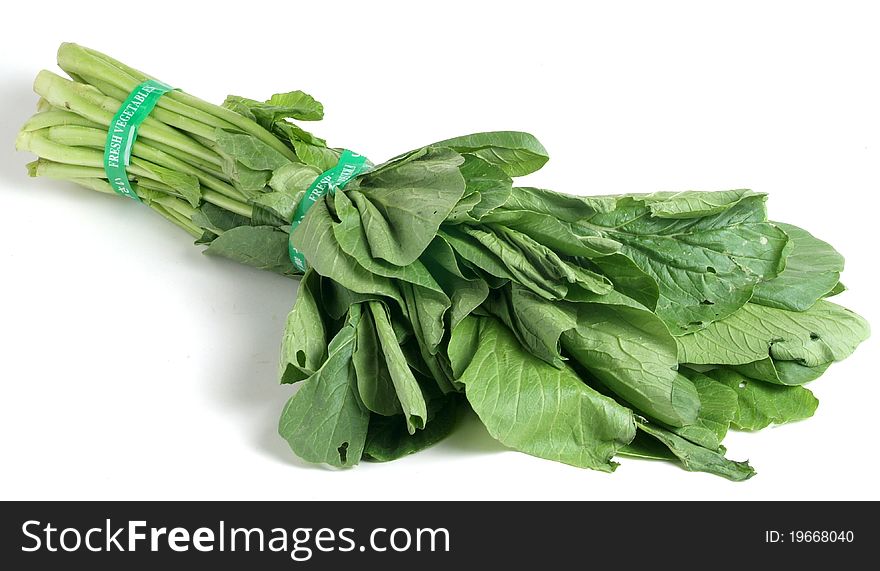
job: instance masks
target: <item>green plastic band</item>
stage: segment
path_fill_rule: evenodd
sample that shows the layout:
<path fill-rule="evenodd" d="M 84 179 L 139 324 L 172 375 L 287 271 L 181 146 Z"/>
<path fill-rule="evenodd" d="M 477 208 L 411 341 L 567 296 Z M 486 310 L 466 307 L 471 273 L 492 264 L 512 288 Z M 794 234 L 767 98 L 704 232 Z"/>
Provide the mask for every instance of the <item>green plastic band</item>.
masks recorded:
<path fill-rule="evenodd" d="M 290 228 L 289 251 L 290 259 L 298 270 L 305 272 L 308 266 L 303 254 L 294 247 L 292 240 L 293 231 L 299 226 L 311 206 L 328 193 L 334 193 L 337 189 L 341 189 L 354 177 L 371 167 L 369 161 L 363 156 L 348 150 L 344 150 L 335 166 L 321 174 L 309 187 L 296 209 Z"/>
<path fill-rule="evenodd" d="M 140 202 L 139 198 L 130 185 L 126 169 L 130 162 L 132 148 L 140 125 L 148 116 L 162 95 L 174 88 L 155 80 L 147 80 L 136 87 L 122 103 L 112 120 L 108 129 L 104 155 L 104 170 L 113 189 L 118 193 Z"/>

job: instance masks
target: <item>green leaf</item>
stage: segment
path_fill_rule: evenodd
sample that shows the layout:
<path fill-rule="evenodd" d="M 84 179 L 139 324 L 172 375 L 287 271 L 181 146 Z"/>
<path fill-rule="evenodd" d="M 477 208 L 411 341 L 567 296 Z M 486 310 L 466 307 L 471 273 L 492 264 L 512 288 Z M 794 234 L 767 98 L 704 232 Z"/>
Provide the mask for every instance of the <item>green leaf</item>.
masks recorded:
<path fill-rule="evenodd" d="M 334 280 L 326 277 L 322 277 L 320 290 L 321 298 L 322 310 L 331 320 L 336 321 L 341 320 L 347 316 L 351 310 L 352 306 L 356 304 L 363 304 L 370 301 L 383 301 L 385 298 L 378 294 L 360 293 L 350 290 Z"/>
<path fill-rule="evenodd" d="M 655 425 L 643 423 L 638 423 L 638 428 L 656 439 L 665 446 L 678 459 L 685 470 L 710 473 L 734 481 L 744 481 L 754 476 L 755 472 L 747 462 L 737 462 L 729 460 L 721 453 L 695 444 L 686 439 Z"/>
<path fill-rule="evenodd" d="M 563 299 L 568 293 L 572 284 L 596 293 L 607 293 L 613 289 L 611 282 L 604 276 L 565 261 L 549 248 L 523 234 L 502 226 L 470 225 L 457 227 L 444 228 L 440 235 L 451 245 L 461 257 L 497 277 L 516 281 L 546 299 Z"/>
<path fill-rule="evenodd" d="M 309 210 L 302 222 L 290 235 L 290 241 L 298 250 L 304 254 L 309 265 L 322 275 L 330 278 L 351 291 L 364 294 L 385 296 L 397 300 L 403 308 L 403 303 L 397 288 L 391 280 L 368 271 L 361 266 L 355 259 L 344 252 L 335 237 L 333 230 L 333 219 L 327 207 L 326 198 L 315 203 Z"/>
<path fill-rule="evenodd" d="M 612 472 L 616 465 L 610 459 L 636 435 L 632 412 L 587 386 L 570 368 L 557 369 L 533 356 L 522 348 L 508 329 L 497 320 L 485 317 L 468 317 L 453 334 L 450 343 L 450 356 L 461 354 L 452 347 L 459 343 L 459 331 L 467 338 L 468 328 L 479 327 L 480 344 L 459 380 L 465 385 L 467 399 L 492 436 L 508 446 L 529 454 L 582 467 Z M 463 365 L 453 362 L 453 368 L 460 369 Z"/>
<path fill-rule="evenodd" d="M 251 109 L 259 119 L 262 115 L 272 122 L 287 118 L 310 121 L 322 119 L 324 114 L 323 105 L 305 92 L 297 90 L 292 92 L 273 94 L 265 104 Z"/>
<path fill-rule="evenodd" d="M 406 300 L 407 312 L 413 328 L 419 338 L 424 344 L 429 354 L 433 355 L 437 354 L 439 346 L 443 339 L 445 330 L 444 315 L 449 307 L 449 299 L 442 293 L 438 294 L 436 291 L 410 284 L 402 281 L 398 287 Z"/>
<path fill-rule="evenodd" d="M 303 382 L 298 392 L 290 398 L 282 414 L 278 431 L 298 456 L 309 462 L 324 463 L 339 467 L 345 467 L 357 464 L 361 458 L 367 433 L 370 414 L 358 399 L 352 356 L 355 337 L 356 319 L 352 319 L 334 338 L 329 346 L 327 359 L 319 370 Z"/>
<path fill-rule="evenodd" d="M 623 248 L 619 242 L 600 236 L 598 232 L 580 227 L 573 223 L 559 218 L 553 214 L 528 210 L 510 209 L 514 206 L 509 202 L 502 207 L 484 216 L 481 221 L 487 224 L 502 225 L 527 235 L 562 255 L 590 258 L 612 254 Z M 513 188 L 511 197 L 521 193 L 523 189 Z"/>
<path fill-rule="evenodd" d="M 723 385 L 700 373 L 685 368 L 681 372 L 693 383 L 699 396 L 700 404 L 699 416 L 694 424 L 671 430 L 676 434 L 698 445 L 713 450 L 717 450 L 727 432 L 729 427 L 737 412 L 738 400 L 735 390 Z"/>
<path fill-rule="evenodd" d="M 352 359 L 356 374 L 359 395 L 366 408 L 375 413 L 386 416 L 399 415 L 402 411 L 376 331 L 376 327 L 370 311 L 364 311 L 358 324 L 356 335 L 356 343 Z M 406 424 L 405 418 L 397 417 L 402 422 Z"/>
<path fill-rule="evenodd" d="M 216 142 L 221 151 L 231 158 L 239 162 L 250 169 L 261 171 L 272 171 L 290 162 L 285 156 L 265 143 L 253 136 L 248 134 L 232 132 L 221 129 L 216 129 Z"/>
<path fill-rule="evenodd" d="M 255 206 L 271 214 L 280 225 L 287 225 L 291 223 L 299 202 L 311 184 L 321 173 L 316 168 L 300 163 L 288 163 L 272 172 L 268 184 L 273 191 L 259 194 L 251 201 Z M 254 171 L 263 174 L 269 174 L 263 171 Z"/>
<path fill-rule="evenodd" d="M 719 383 L 734 390 L 738 399 L 737 411 L 731 423 L 736 429 L 754 431 L 762 429 L 772 424 L 781 424 L 812 417 L 818 405 L 818 401 L 808 389 L 798 386 L 784 386 L 762 382 L 745 376 L 727 368 L 718 368 L 705 373 Z"/>
<path fill-rule="evenodd" d="M 489 295 L 489 285 L 478 276 L 467 273 L 459 264 L 454 251 L 447 241 L 442 236 L 436 236 L 423 254 L 422 259 L 425 266 L 450 299 L 449 320 L 449 330 L 453 329 L 468 315 L 483 303 Z"/>
<path fill-rule="evenodd" d="M 812 367 L 808 367 L 795 361 L 778 361 L 768 357 L 762 360 L 742 365 L 732 365 L 730 368 L 746 376 L 771 383 L 792 386 L 802 385 L 818 378 L 827 370 L 831 363 L 827 363 Z"/>
<path fill-rule="evenodd" d="M 276 94 L 264 103 L 255 100 L 233 95 L 228 96 L 222 106 L 259 123 L 262 127 L 271 130 L 274 123 L 289 118 L 303 120 L 319 120 L 323 118 L 323 106 L 309 95 L 301 91 L 291 91 L 293 92 Z"/>
<path fill-rule="evenodd" d="M 281 383 L 296 383 L 314 374 L 324 362 L 327 354 L 327 340 L 321 309 L 319 305 L 320 295 L 320 277 L 312 270 L 307 270 L 300 282 L 294 307 L 288 315 L 281 345 Z"/>
<path fill-rule="evenodd" d="M 328 148 L 324 145 L 316 145 L 295 138 L 292 142 L 297 156 L 303 163 L 314 167 L 323 172 L 333 168 L 338 162 L 341 152 L 340 150 Z"/>
<path fill-rule="evenodd" d="M 282 226 L 288 226 L 291 224 L 297 204 L 296 197 L 292 197 L 284 193 L 276 192 L 269 192 L 267 193 L 262 193 L 252 200 L 253 212 L 252 218 L 255 224 L 263 225 Z"/>
<path fill-rule="evenodd" d="M 808 367 L 815 367 L 846 358 L 869 336 L 869 326 L 864 319 L 847 309 L 827 301 L 821 300 L 804 312 L 795 312 L 749 303 L 732 315 L 698 332 L 677 338 L 679 349 L 679 360 L 684 363 L 742 365 L 770 357 L 782 361 L 795 361 Z"/>
<path fill-rule="evenodd" d="M 448 436 L 454 429 L 463 407 L 461 396 L 454 393 L 431 399 L 428 403 L 428 414 L 431 420 L 423 429 L 411 434 L 405 428 L 406 423 L 400 416 L 392 417 L 377 415 L 371 415 L 364 453 L 364 459 L 382 462 L 394 460 L 430 447 Z"/>
<path fill-rule="evenodd" d="M 469 194 L 467 192 L 456 204 L 444 220 L 444 224 L 451 224 L 453 225 L 475 221 L 469 212 L 482 200 L 478 192 Z"/>
<path fill-rule="evenodd" d="M 844 267 L 844 258 L 829 244 L 816 238 L 803 229 L 788 224 L 776 223 L 789 237 L 789 252 L 785 260 L 785 268 L 776 278 L 757 284 L 751 301 L 762 305 L 795 311 L 804 311 L 832 291 L 839 282 L 840 274 Z"/>
<path fill-rule="evenodd" d="M 440 225 L 464 193 L 464 181 L 458 169 L 463 160 L 461 155 L 447 149 L 428 149 L 411 158 L 363 175 L 347 188 L 346 192 L 359 211 L 372 256 L 399 266 L 408 265 L 415 261 L 434 238 Z"/>
<path fill-rule="evenodd" d="M 601 213 L 608 213 L 614 211 L 621 197 L 613 196 L 597 196 L 591 197 L 567 195 L 549 190 L 531 187 L 514 187 L 508 200 L 503 206 L 504 210 L 529 212 L 543 214 L 573 224 L 577 224 Z M 599 235 L 599 230 L 591 232 L 587 227 L 585 234 Z"/>
<path fill-rule="evenodd" d="M 488 213 L 494 210 L 506 202 L 510 195 L 512 186 L 512 180 L 502 169 L 474 155 L 466 154 L 464 158 L 464 162 L 459 169 L 465 181 L 466 188 L 465 195 L 472 195 L 478 199 L 468 211 L 470 219 L 479 220 Z"/>
<path fill-rule="evenodd" d="M 840 294 L 847 290 L 846 286 L 842 282 L 838 282 L 831 291 L 825 294 L 825 297 L 832 297 Z"/>
<path fill-rule="evenodd" d="M 314 167 L 299 163 L 288 163 L 273 171 L 268 184 L 274 191 L 282 193 L 292 197 L 297 195 L 298 193 L 306 191 L 321 173 L 321 171 Z"/>
<path fill-rule="evenodd" d="M 228 230 L 219 235 L 203 253 L 210 255 L 219 256 L 260 269 L 272 271 L 284 275 L 290 276 L 300 274 L 290 260 L 287 246 L 288 242 L 288 234 L 274 227 L 268 226 L 239 226 Z"/>
<path fill-rule="evenodd" d="M 192 175 L 170 169 L 151 163 L 133 158 L 131 162 L 151 173 L 159 181 L 170 187 L 189 203 L 192 207 L 198 207 L 201 200 L 201 190 L 198 178 Z"/>
<path fill-rule="evenodd" d="M 596 257 L 589 260 L 589 264 L 595 266 L 599 271 L 607 276 L 614 285 L 615 290 L 637 301 L 649 309 L 655 310 L 659 297 L 659 288 L 655 279 L 641 269 L 627 256 L 617 253 L 608 255 Z"/>
<path fill-rule="evenodd" d="M 264 189 L 271 175 L 269 171 L 251 169 L 240 162 L 230 157 L 226 157 L 222 165 L 222 171 L 227 177 L 231 179 L 234 187 L 249 197 L 253 196 Z"/>
<path fill-rule="evenodd" d="M 273 124 L 273 129 L 280 137 L 287 139 L 292 144 L 297 141 L 301 141 L 309 144 L 323 147 L 327 147 L 326 140 L 322 139 L 292 123 L 282 121 L 278 121 Z"/>
<path fill-rule="evenodd" d="M 614 211 L 597 214 L 580 223 L 595 228 L 604 228 L 603 235 L 624 244 L 623 252 L 658 282 L 659 290 L 656 312 L 669 326 L 673 334 L 679 335 L 698 330 L 735 312 L 749 300 L 758 281 L 774 277 L 781 266 L 782 252 L 788 239 L 782 230 L 767 222 L 764 206 L 765 196 L 740 190 L 740 200 L 729 203 L 725 210 L 700 217 L 690 216 L 683 207 L 694 202 L 685 196 L 668 197 L 664 194 L 620 198 Z M 675 211 L 676 218 L 660 217 L 652 214 L 659 211 L 665 215 Z"/>
<path fill-rule="evenodd" d="M 359 214 L 346 193 L 337 192 L 332 199 L 339 222 L 332 225 L 334 234 L 341 249 L 368 271 L 374 274 L 414 284 L 413 294 L 419 300 L 421 334 L 432 355 L 441 341 L 444 333 L 443 317 L 451 304 L 450 300 L 428 270 L 418 259 L 405 266 L 398 266 L 379 258 L 373 258 L 370 253 L 366 235 Z"/>
<path fill-rule="evenodd" d="M 677 363 L 675 342 L 661 321 L 648 311 L 617 305 L 597 304 L 581 304 L 578 313 L 578 327 L 563 334 L 561 339 L 565 351 L 604 385 L 644 414 L 671 426 L 685 426 L 696 421 L 700 405 L 699 397 L 693 384 L 676 372 Z"/>
<path fill-rule="evenodd" d="M 619 454 L 622 456 L 646 459 L 677 462 L 678 460 L 676 455 L 672 453 L 670 449 L 657 439 L 638 429 L 636 436 L 632 442 L 621 450 Z"/>
<path fill-rule="evenodd" d="M 256 119 L 251 110 L 252 105 L 259 105 L 261 102 L 238 96 L 232 95 L 228 95 L 222 104 L 222 107 L 233 111 L 255 122 Z"/>
<path fill-rule="evenodd" d="M 354 206 L 348 193 L 338 192 L 327 200 L 332 200 L 338 222 L 333 223 L 332 228 L 337 241 L 344 252 L 355 259 L 367 270 L 381 276 L 402 280 L 440 293 L 448 306 L 448 300 L 440 287 L 430 273 L 420 261 L 416 260 L 410 264 L 402 266 L 393 264 L 381 258 L 374 258 L 371 254 L 368 239 L 362 223 L 359 211 Z"/>
<path fill-rule="evenodd" d="M 659 218 L 678 219 L 692 219 L 721 214 L 746 199 L 759 194 L 746 189 L 710 192 L 693 191 L 673 192 L 659 192 L 645 196 L 645 203 L 649 206 L 651 215 Z"/>
<path fill-rule="evenodd" d="M 437 142 L 433 146 L 448 147 L 460 153 L 468 153 L 474 155 L 487 162 L 498 167 L 511 177 L 522 176 L 539 170 L 549 159 L 547 151 L 535 137 L 527 133 L 511 131 L 477 133 Z"/>
<path fill-rule="evenodd" d="M 697 330 L 732 313 L 748 301 L 757 283 L 775 276 L 782 267 L 782 255 L 788 236 L 780 229 L 766 221 L 765 196 L 744 190 L 715 193 L 663 193 L 599 197 L 574 197 L 535 188 L 514 188 L 509 201 L 489 219 L 495 219 L 505 211 L 529 211 L 551 217 L 571 226 L 573 233 L 593 240 L 600 238 L 609 242 L 608 255 L 615 252 L 613 244 L 656 282 L 659 288 L 656 312 L 669 325 L 671 333 L 678 335 Z M 535 213 L 522 217 L 531 225 L 528 231 L 550 233 L 551 222 L 535 227 Z M 562 237 L 560 223 L 556 223 L 555 233 Z"/>
<path fill-rule="evenodd" d="M 515 334 L 522 346 L 536 357 L 556 367 L 562 367 L 564 358 L 559 351 L 560 340 L 565 353 L 587 371 L 593 378 L 643 413 L 672 426 L 690 425 L 696 420 L 700 404 L 696 389 L 688 380 L 677 374 L 677 353 L 675 341 L 662 322 L 654 314 L 619 294 L 599 295 L 593 294 L 579 303 L 551 302 L 516 284 L 512 285 L 503 291 L 506 297 L 492 296 L 484 306 L 486 310 L 502 319 Z"/>
<path fill-rule="evenodd" d="M 247 217 L 236 214 L 221 208 L 213 204 L 206 202 L 199 206 L 198 210 L 192 217 L 192 221 L 198 226 L 215 234 L 219 235 L 233 228 L 240 226 L 251 226 L 251 221 Z"/>
<path fill-rule="evenodd" d="M 560 352 L 560 336 L 565 332 L 577 328 L 577 310 L 569 304 L 553 304 L 514 282 L 495 291 L 484 303 L 483 309 L 501 320 L 515 335 L 522 346 L 533 355 L 557 368 L 562 368 L 567 360 Z"/>
<path fill-rule="evenodd" d="M 451 368 L 439 346 L 443 336 L 444 328 L 442 313 L 438 313 L 438 307 L 431 304 L 433 297 L 422 297 L 420 293 L 429 291 L 404 282 L 399 284 L 400 291 L 403 297 L 406 318 L 410 322 L 418 349 L 418 353 L 430 377 L 432 377 L 442 392 L 447 393 L 459 389 L 453 382 Z"/>
<path fill-rule="evenodd" d="M 368 305 L 393 386 L 404 414 L 408 431 L 411 435 L 418 429 L 424 428 L 428 420 L 426 404 L 419 385 L 409 367 L 391 325 L 387 310 L 384 305 L 378 302 L 369 302 Z"/>

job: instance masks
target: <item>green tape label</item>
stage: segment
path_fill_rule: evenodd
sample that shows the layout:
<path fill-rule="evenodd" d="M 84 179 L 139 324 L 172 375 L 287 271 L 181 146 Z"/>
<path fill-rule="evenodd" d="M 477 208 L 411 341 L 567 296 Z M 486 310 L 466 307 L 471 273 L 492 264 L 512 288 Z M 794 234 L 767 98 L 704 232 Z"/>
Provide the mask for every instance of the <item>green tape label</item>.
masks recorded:
<path fill-rule="evenodd" d="M 104 155 L 104 169 L 111 186 L 117 193 L 139 201 L 141 201 L 130 185 L 126 169 L 130 162 L 132 148 L 140 125 L 149 115 L 162 95 L 174 88 L 155 80 L 147 80 L 136 87 L 123 102 L 111 121 L 108 131 Z"/>
<path fill-rule="evenodd" d="M 297 207 L 290 227 L 289 251 L 290 259 L 298 270 L 305 272 L 308 266 L 304 256 L 294 246 L 292 240 L 292 234 L 305 217 L 308 210 L 313 204 L 328 193 L 333 193 L 338 189 L 342 189 L 350 180 L 372 166 L 367 159 L 363 156 L 348 150 L 344 150 L 335 166 L 321 174 L 310 186 Z"/>

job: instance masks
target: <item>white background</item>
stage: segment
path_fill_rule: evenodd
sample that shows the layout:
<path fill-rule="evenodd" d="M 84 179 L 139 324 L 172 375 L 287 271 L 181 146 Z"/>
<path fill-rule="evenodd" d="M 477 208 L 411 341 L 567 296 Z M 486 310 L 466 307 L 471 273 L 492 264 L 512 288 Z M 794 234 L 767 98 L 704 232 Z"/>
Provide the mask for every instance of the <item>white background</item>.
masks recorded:
<path fill-rule="evenodd" d="M 32 499 L 422 499 L 794 499 L 827 498 L 878 499 L 877 408 L 880 404 L 876 336 L 811 387 L 822 402 L 814 419 L 753 434 L 730 434 L 729 457 L 750 460 L 760 473 L 741 485 L 662 463 L 626 459 L 612 475 L 577 469 L 509 451 L 494 442 L 474 419 L 434 449 L 390 464 L 364 464 L 348 471 L 330 471 L 298 462 L 275 432 L 277 417 L 292 388 L 276 384 L 276 361 L 284 317 L 294 301 L 296 282 L 201 255 L 188 236 L 133 201 L 84 191 L 66 183 L 26 178 L 24 165 L 31 157 L 11 150 L 15 133 L 33 109 L 32 77 L 42 68 L 52 69 L 58 43 L 76 41 L 109 54 L 216 103 L 229 92 L 259 98 L 299 87 L 325 103 L 327 120 L 313 129 L 333 145 L 350 147 L 378 161 L 419 145 L 469 132 L 498 129 L 529 130 L 541 139 L 553 159 L 527 182 L 575 194 L 746 187 L 769 193 L 772 218 L 799 224 L 834 244 L 848 258 L 842 302 L 878 324 L 877 194 L 880 189 L 880 89 L 877 60 L 880 51 L 880 18 L 865 2 L 626 3 L 526 2 L 290 2 L 200 3 L 152 1 L 132 19 L 122 17 L 122 2 L 49 2 L 4 4 L 0 58 L 0 497 Z"/>

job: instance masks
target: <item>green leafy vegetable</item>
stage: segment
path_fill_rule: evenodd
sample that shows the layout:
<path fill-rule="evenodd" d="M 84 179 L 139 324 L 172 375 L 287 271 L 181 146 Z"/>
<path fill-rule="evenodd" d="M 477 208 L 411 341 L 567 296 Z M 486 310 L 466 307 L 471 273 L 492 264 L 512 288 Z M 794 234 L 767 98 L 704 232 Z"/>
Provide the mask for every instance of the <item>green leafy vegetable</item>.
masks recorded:
<path fill-rule="evenodd" d="M 866 320 L 827 299 L 846 290 L 840 281 L 844 259 L 828 244 L 796 226 L 768 220 L 765 194 L 743 189 L 577 197 L 517 184 L 515 178 L 538 171 L 550 156 L 534 135 L 513 131 L 475 133 L 419 147 L 368 168 L 341 187 L 304 201 L 317 179 L 338 163 L 343 152 L 299 124 L 323 118 L 323 104 L 301 90 L 276 94 L 264 101 L 231 95 L 218 107 L 177 89 L 162 96 L 140 129 L 126 173 L 143 204 L 188 233 L 204 252 L 301 280 L 282 338 L 279 379 L 294 391 L 281 416 L 279 432 L 297 455 L 310 462 L 350 468 L 362 459 L 388 461 L 422 450 L 451 434 L 460 415 L 471 407 L 493 437 L 509 448 L 571 465 L 610 472 L 621 455 L 657 459 L 740 482 L 755 474 L 748 463 L 727 459 L 722 441 L 730 429 L 752 430 L 811 417 L 818 402 L 804 385 L 818 379 L 832 363 L 848 357 L 870 333 Z M 116 110 L 147 75 L 92 49 L 63 43 L 57 61 L 71 80 L 43 70 L 33 84 L 41 103 L 16 138 L 16 147 L 37 154 L 28 174 L 66 180 L 100 193 L 115 193 L 102 167 L 106 132 Z M 290 260 L 290 246 L 303 254 L 309 268 L 302 274 Z M 300 204 L 311 204 L 302 221 L 294 218 Z"/>

